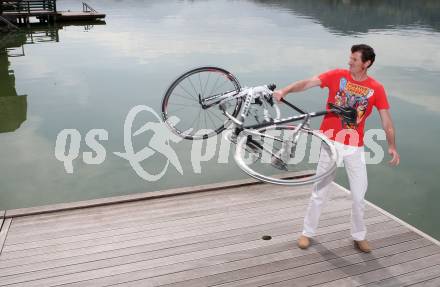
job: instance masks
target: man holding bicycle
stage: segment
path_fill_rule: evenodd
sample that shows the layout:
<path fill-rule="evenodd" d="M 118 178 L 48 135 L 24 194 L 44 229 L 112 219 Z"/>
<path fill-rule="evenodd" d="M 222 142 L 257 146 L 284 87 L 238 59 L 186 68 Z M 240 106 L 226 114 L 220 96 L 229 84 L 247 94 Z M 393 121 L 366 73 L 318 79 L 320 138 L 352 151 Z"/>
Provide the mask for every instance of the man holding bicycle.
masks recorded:
<path fill-rule="evenodd" d="M 274 95 L 278 101 L 290 93 L 303 91 L 316 86 L 329 88 L 327 103 L 332 103 L 338 106 L 356 108 L 357 114 L 356 124 L 348 124 L 341 120 L 337 115 L 330 113 L 325 116 L 319 129 L 334 142 L 340 156 L 340 161 L 343 161 L 348 175 L 352 200 L 351 224 L 352 222 L 351 233 L 355 247 L 364 252 L 370 252 L 371 248 L 366 238 L 367 231 L 364 222 L 365 195 L 368 185 L 363 143 L 365 120 L 371 113 L 374 106 L 379 110 L 382 126 L 386 134 L 388 145 L 388 152 L 392 158 L 389 163 L 395 166 L 399 164 L 400 158 L 395 145 L 395 129 L 389 111 L 389 106 L 384 88 L 378 81 L 367 75 L 368 70 L 375 60 L 374 50 L 368 45 L 361 44 L 352 46 L 349 61 L 349 70 L 339 69 L 332 70 L 306 80 L 297 81 L 280 90 L 275 91 Z M 322 208 L 329 196 L 329 186 L 325 183 L 318 183 L 313 186 L 313 191 L 305 217 L 303 231 L 298 240 L 298 246 L 303 249 L 309 248 L 310 240 L 316 233 Z M 329 160 L 325 153 L 321 153 L 318 164 L 317 173 L 324 169 Z"/>

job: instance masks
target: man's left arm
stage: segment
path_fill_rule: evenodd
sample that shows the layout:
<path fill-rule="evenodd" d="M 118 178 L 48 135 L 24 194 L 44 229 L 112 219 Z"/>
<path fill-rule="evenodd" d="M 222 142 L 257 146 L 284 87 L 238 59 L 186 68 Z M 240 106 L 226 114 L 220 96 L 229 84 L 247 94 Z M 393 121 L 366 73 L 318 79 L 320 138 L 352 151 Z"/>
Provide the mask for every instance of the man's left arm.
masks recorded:
<path fill-rule="evenodd" d="M 398 165 L 400 161 L 400 157 L 397 151 L 395 140 L 395 131 L 393 121 L 392 121 L 390 113 L 388 109 L 380 109 L 379 112 L 381 119 L 382 126 L 386 134 L 386 138 L 388 143 L 388 152 L 392 158 L 389 162 L 390 165 L 396 166 Z"/>

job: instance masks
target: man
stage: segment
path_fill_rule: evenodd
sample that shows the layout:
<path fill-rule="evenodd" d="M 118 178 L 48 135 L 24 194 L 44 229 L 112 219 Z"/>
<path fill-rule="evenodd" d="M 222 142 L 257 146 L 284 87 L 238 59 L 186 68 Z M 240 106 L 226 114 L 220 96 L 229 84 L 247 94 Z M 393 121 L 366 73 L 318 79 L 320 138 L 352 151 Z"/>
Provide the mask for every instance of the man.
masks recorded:
<path fill-rule="evenodd" d="M 377 108 L 380 115 L 382 126 L 386 134 L 388 145 L 388 152 L 391 156 L 390 165 L 399 165 L 400 157 L 396 149 L 394 126 L 389 111 L 389 106 L 383 86 L 373 78 L 368 76 L 367 72 L 375 60 L 374 50 L 368 45 L 361 44 L 352 46 L 348 70 L 340 69 L 332 70 L 306 80 L 295 82 L 280 90 L 273 92 L 278 102 L 289 93 L 303 91 L 316 86 L 325 87 L 329 89 L 328 103 L 333 103 L 340 106 L 349 106 L 357 109 L 357 119 L 356 124 L 348 124 L 344 122 L 335 114 L 327 114 L 324 118 L 320 127 L 321 131 L 333 141 L 340 157 L 340 161 L 343 160 L 349 180 L 352 201 L 351 222 L 351 233 L 355 247 L 364 252 L 370 252 L 371 248 L 366 238 L 366 228 L 364 222 L 364 198 L 367 188 L 367 174 L 364 156 L 363 141 L 365 121 L 372 111 L 373 105 Z M 302 249 L 308 248 L 310 244 L 310 239 L 316 234 L 321 210 L 328 198 L 329 185 L 321 182 L 314 185 L 310 202 L 304 220 L 303 234 L 298 238 L 298 246 Z M 325 153 L 321 153 L 318 164 L 317 173 L 324 168 L 329 159 Z"/>

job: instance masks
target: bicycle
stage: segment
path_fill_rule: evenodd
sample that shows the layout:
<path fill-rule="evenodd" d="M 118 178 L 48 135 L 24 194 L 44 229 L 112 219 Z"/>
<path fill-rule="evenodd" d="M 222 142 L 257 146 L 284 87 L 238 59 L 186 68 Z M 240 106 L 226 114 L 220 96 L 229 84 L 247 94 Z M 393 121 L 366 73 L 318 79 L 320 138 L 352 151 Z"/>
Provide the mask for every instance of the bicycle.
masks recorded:
<path fill-rule="evenodd" d="M 355 109 L 347 107 L 340 107 L 330 104 L 328 110 L 308 113 L 283 99 L 282 102 L 300 114 L 282 119 L 280 115 L 280 109 L 271 96 L 275 88 L 275 84 L 253 87 L 242 87 L 235 76 L 222 68 L 214 67 L 200 67 L 189 71 L 178 77 L 167 90 L 162 101 L 162 118 L 170 130 L 181 137 L 191 140 L 202 140 L 221 133 L 228 128 L 228 138 L 237 145 L 234 158 L 239 167 L 250 176 L 265 182 L 284 185 L 303 185 L 322 181 L 332 175 L 337 169 L 337 154 L 333 143 L 323 134 L 310 128 L 310 119 L 330 113 L 337 113 L 346 123 L 356 124 L 357 113 Z M 316 172 L 317 161 L 316 148 L 321 153 L 326 152 L 330 161 L 324 169 Z M 310 150 L 310 157 L 314 156 L 314 160 L 307 163 L 298 160 L 298 155 L 304 154 Z M 283 177 L 280 173 L 295 172 L 295 176 Z M 288 123 L 301 121 L 296 126 Z M 254 120 L 252 124 L 244 124 L 250 120 Z"/>

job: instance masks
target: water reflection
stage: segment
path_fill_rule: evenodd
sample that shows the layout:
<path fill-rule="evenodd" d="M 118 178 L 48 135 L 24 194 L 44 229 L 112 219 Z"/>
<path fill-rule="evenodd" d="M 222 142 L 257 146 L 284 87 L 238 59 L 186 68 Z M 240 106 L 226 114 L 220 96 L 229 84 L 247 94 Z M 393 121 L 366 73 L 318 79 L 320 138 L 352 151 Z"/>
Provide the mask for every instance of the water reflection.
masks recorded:
<path fill-rule="evenodd" d="M 14 71 L 10 69 L 10 63 L 8 57 L 10 52 L 12 56 L 19 56 L 24 55 L 24 52 L 17 54 L 12 51 L 18 48 L 22 48 L 27 39 L 25 34 L 22 33 L 18 34 L 7 34 L 0 37 L 0 85 L 2 88 L 0 95 L 0 133 L 8 132 L 12 132 L 19 128 L 26 119 L 27 109 L 27 95 L 18 95 L 15 86 L 15 80 Z"/>
<path fill-rule="evenodd" d="M 0 34 L 0 85 L 1 89 L 0 98 L 0 133 L 12 132 L 18 129 L 27 118 L 27 95 L 18 95 L 15 86 L 15 76 L 10 64 L 9 58 L 16 57 L 21 57 L 25 56 L 25 45 L 53 42 L 59 42 L 59 32 L 65 25 L 50 26 L 37 24 L 26 28 L 16 32 Z M 106 22 L 101 21 L 97 22 L 87 22 L 73 25 L 78 26 L 83 26 L 85 31 L 92 29 L 94 25 L 102 25 Z"/>
<path fill-rule="evenodd" d="M 319 0 L 315 1 L 301 0 L 282 1 L 282 0 L 267 1 L 261 0 L 254 0 L 257 4 L 279 7 L 285 9 L 297 15 L 303 16 L 314 19 L 332 32 L 338 34 L 351 35 L 359 33 L 366 33 L 372 30 L 380 30 L 406 26 L 426 27 L 438 32 L 440 29 L 440 1 L 434 0 L 421 0 L 417 1 L 395 0 L 386 1 L 378 0 L 365 0 L 361 1 L 343 0 Z"/>

